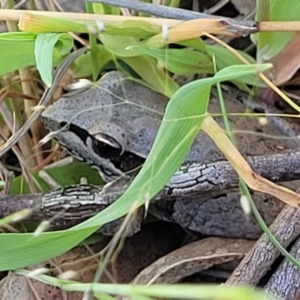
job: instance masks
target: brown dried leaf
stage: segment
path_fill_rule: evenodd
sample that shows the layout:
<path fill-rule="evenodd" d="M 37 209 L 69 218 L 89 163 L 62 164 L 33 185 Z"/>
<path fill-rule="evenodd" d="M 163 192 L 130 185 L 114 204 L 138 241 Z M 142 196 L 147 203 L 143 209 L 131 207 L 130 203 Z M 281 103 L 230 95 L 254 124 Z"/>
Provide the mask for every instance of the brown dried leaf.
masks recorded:
<path fill-rule="evenodd" d="M 253 171 L 248 163 L 243 157 L 232 143 L 224 131 L 211 116 L 207 116 L 204 120 L 202 124 L 202 129 L 213 139 L 217 146 L 224 155 L 232 165 L 233 167 L 251 189 L 269 194 L 276 197 L 287 204 L 296 207 L 300 207 L 300 195 L 294 192 L 287 188 L 278 185 L 264 178 L 257 174 Z"/>
<path fill-rule="evenodd" d="M 275 85 L 279 85 L 283 83 L 288 81 L 295 73 L 299 69 L 300 65 L 300 54 L 299 50 L 300 46 L 300 33 L 298 32 L 290 41 L 276 56 L 272 58 L 269 62 L 273 64 L 273 68 L 271 69 L 270 74 Z"/>

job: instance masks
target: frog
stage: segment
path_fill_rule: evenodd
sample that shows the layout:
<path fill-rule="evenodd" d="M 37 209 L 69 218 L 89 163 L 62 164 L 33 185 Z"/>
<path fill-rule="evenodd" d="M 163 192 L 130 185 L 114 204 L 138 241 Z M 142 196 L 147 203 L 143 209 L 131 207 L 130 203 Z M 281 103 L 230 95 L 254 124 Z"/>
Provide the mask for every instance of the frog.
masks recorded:
<path fill-rule="evenodd" d="M 89 85 L 84 88 L 65 94 L 51 105 L 46 108 L 41 117 L 45 127 L 51 132 L 55 132 L 55 139 L 74 157 L 89 164 L 98 170 L 105 182 L 111 182 L 121 177 L 126 178 L 131 178 L 136 175 L 150 151 L 153 144 L 169 99 L 164 95 L 137 80 L 118 71 L 111 71 L 102 76 L 98 82 Z M 240 192 L 233 190 L 211 195 L 188 198 L 180 197 L 171 201 L 158 201 L 150 204 L 149 212 L 155 216 L 166 221 L 179 223 L 183 227 L 205 235 L 215 235 L 236 238 L 256 238 L 260 235 L 261 230 L 253 216 L 245 216 L 240 204 Z M 258 118 L 245 114 L 247 107 L 232 96 L 226 95 L 225 102 L 230 127 L 234 134 L 237 147 L 244 156 L 251 156 L 277 153 L 287 148 L 292 149 L 298 146 L 292 139 L 280 139 L 282 133 L 269 124 L 261 125 Z M 185 158 L 184 162 L 217 162 L 225 159 L 223 155 L 208 136 L 204 132 L 200 131 Z M 283 207 L 282 203 L 273 197 L 261 194 L 254 194 L 254 201 L 265 220 L 269 225 Z M 212 96 L 209 103 L 208 111 L 224 129 L 224 124 L 218 99 Z"/>

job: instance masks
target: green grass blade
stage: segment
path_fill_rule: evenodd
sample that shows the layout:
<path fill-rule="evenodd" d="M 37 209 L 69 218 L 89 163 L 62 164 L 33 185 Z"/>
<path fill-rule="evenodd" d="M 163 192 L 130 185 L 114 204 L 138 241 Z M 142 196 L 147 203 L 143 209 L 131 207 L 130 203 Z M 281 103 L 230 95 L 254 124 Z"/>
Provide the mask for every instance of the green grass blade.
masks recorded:
<path fill-rule="evenodd" d="M 251 73 L 256 73 L 258 70 L 263 71 L 269 68 L 271 65 L 246 65 L 248 66 L 240 65 L 226 68 L 218 72 L 214 77 L 195 81 L 184 86 L 178 90 L 170 100 L 153 146 L 151 151 L 142 169 L 122 197 L 105 210 L 101 212 L 96 216 L 76 226 L 76 228 L 81 228 L 87 226 L 95 226 L 100 223 L 104 224 L 122 216 L 121 212 L 128 211 L 134 202 L 136 202 L 141 205 L 158 193 L 158 192 L 168 181 L 180 165 L 199 130 L 205 114 L 208 103 L 211 86 L 217 82 L 224 81 L 241 76 L 245 76 Z"/>
<path fill-rule="evenodd" d="M 58 286 L 66 291 L 75 291 L 82 292 L 91 291 L 94 293 L 99 293 L 114 294 L 130 297 L 133 299 L 153 299 L 153 297 L 157 298 L 186 299 L 214 299 L 216 298 L 226 300 L 275 300 L 275 298 L 270 295 L 266 295 L 261 291 L 252 287 L 242 286 L 237 286 L 233 287 L 226 285 L 207 285 L 177 284 L 169 285 L 165 284 L 159 285 L 136 285 L 116 284 L 94 283 L 79 283 L 75 281 L 59 279 L 44 275 L 35 275 L 33 278 L 50 285 Z M 17 273 L 26 276 L 31 272 L 24 270 L 18 270 Z"/>
<path fill-rule="evenodd" d="M 218 72 L 214 77 L 195 81 L 184 86 L 175 93 L 169 102 L 167 108 L 152 149 L 142 169 L 122 197 L 106 209 L 88 220 L 68 230 L 56 232 L 43 233 L 37 238 L 33 238 L 31 234 L 4 234 L 0 235 L 0 270 L 13 269 L 40 262 L 49 259 L 70 249 L 92 233 L 100 226 L 116 219 L 126 214 L 134 203 L 141 205 L 155 196 L 168 181 L 180 165 L 199 130 L 207 109 L 211 86 L 217 82 L 229 80 L 242 76 L 255 73 L 259 70 L 264 72 L 270 65 L 248 65 L 246 66 L 240 65 L 226 68 Z"/>
<path fill-rule="evenodd" d="M 20 234 L 1 234 L 0 239 L 0 271 L 7 270 L 11 270 L 35 264 L 56 256 L 64 252 L 69 250 L 79 244 L 83 240 L 92 234 L 92 233 L 98 229 L 97 228 L 89 228 L 78 230 L 72 232 L 69 230 L 53 232 L 46 232 L 35 238 L 32 233 Z"/>

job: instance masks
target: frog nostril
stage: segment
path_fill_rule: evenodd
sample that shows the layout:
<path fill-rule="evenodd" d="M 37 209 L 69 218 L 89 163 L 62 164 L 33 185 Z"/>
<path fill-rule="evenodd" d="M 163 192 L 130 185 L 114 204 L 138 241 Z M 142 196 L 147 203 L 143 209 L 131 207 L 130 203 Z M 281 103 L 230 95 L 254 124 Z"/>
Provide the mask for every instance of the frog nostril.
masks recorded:
<path fill-rule="evenodd" d="M 60 124 L 60 129 L 64 128 L 62 129 L 66 130 L 69 130 L 70 128 L 70 123 L 62 122 Z"/>

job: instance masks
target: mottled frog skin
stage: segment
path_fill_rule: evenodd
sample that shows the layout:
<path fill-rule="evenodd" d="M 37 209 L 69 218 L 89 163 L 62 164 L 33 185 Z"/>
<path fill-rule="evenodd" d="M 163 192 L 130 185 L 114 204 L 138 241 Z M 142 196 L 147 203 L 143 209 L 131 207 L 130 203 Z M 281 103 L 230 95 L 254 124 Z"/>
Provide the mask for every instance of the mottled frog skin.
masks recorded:
<path fill-rule="evenodd" d="M 113 165 L 122 158 L 129 159 L 132 154 L 132 160 L 140 158 L 145 159 L 150 151 L 160 124 L 168 99 L 164 96 L 139 83 L 133 81 L 121 73 L 115 71 L 106 74 L 94 85 L 88 88 L 66 94 L 43 112 L 42 119 L 48 131 L 56 131 L 66 124 L 70 124 L 65 130 L 56 134 L 56 139 L 74 155 L 84 159 L 89 163 L 98 166 L 107 181 L 113 180 L 109 177 L 113 172 L 117 176 L 129 171 L 131 167 Z M 260 125 L 257 118 L 247 115 L 233 116 L 229 114 L 245 113 L 246 107 L 241 103 L 229 97 L 225 97 L 226 105 L 231 128 L 234 132 L 238 148 L 245 156 L 266 154 L 279 152 L 280 146 L 291 148 L 294 144 L 287 142 L 282 146 L 279 138 L 282 135 L 269 125 L 264 126 Z M 225 158 L 205 133 L 200 132 L 187 156 L 186 161 L 215 161 Z M 220 115 L 220 110 L 217 98 L 211 98 L 208 112 Z M 219 124 L 223 125 L 222 117 L 216 117 Z"/>
<path fill-rule="evenodd" d="M 151 148 L 163 116 L 168 100 L 165 96 L 154 91 L 145 85 L 133 80 L 119 72 L 115 71 L 106 74 L 95 84 L 85 89 L 66 94 L 43 112 L 42 119 L 48 131 L 55 131 L 65 127 L 54 136 L 72 155 L 98 168 L 105 181 L 109 182 L 130 171 L 143 163 Z M 246 218 L 240 206 L 238 193 L 230 193 L 228 203 L 225 195 L 220 195 L 217 205 L 208 206 L 210 201 L 201 199 L 196 200 L 178 199 L 171 208 L 165 209 L 163 203 L 155 203 L 153 213 L 160 218 L 177 222 L 188 228 L 206 234 L 213 234 L 212 230 L 202 228 L 207 221 L 214 229 L 215 234 L 236 237 L 258 237 L 260 230 L 255 220 Z M 236 140 L 237 147 L 242 154 L 246 156 L 270 154 L 276 153 L 283 149 L 296 147 L 292 140 L 284 140 L 279 137 L 283 135 L 269 124 L 261 126 L 257 118 L 247 114 L 245 105 L 225 93 L 224 97 L 230 125 Z M 184 161 L 211 162 L 225 159 L 216 147 L 213 141 L 203 132 L 200 131 Z M 256 199 L 260 210 L 265 216 L 269 224 L 282 208 L 281 203 L 272 197 L 260 194 Z M 220 125 L 224 128 L 218 100 L 212 96 L 208 110 Z M 206 211 L 213 210 L 212 214 L 204 216 L 200 207 L 207 201 Z M 227 224 L 232 224 L 235 229 L 226 232 L 226 228 L 232 227 Z M 186 203 L 194 203 L 192 208 Z M 183 221 L 181 216 L 186 216 Z M 243 234 L 243 230 L 248 233 Z"/>

